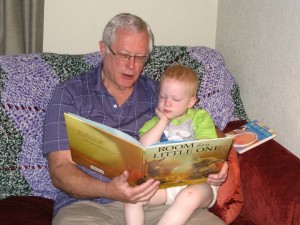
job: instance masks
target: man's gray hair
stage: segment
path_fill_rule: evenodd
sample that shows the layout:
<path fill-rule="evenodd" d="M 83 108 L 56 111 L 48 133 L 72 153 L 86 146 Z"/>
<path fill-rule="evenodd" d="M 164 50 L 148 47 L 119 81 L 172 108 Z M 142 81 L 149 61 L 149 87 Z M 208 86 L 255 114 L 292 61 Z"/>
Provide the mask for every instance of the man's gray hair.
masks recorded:
<path fill-rule="evenodd" d="M 147 32 L 148 34 L 149 39 L 148 54 L 152 53 L 154 42 L 154 37 L 150 27 L 146 22 L 139 17 L 135 15 L 127 13 L 122 13 L 113 17 L 107 24 L 103 32 L 103 36 L 102 39 L 106 45 L 112 45 L 114 42 L 116 38 L 115 34 L 118 29 L 121 28 L 126 28 L 132 30 L 136 32 Z"/>

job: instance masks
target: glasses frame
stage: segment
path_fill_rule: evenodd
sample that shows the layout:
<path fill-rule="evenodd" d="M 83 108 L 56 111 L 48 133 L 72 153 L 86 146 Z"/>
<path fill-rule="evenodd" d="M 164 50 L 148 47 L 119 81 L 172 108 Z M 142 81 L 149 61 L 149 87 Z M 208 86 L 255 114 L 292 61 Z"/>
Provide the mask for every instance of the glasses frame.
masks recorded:
<path fill-rule="evenodd" d="M 125 53 L 115 52 L 113 51 L 109 45 L 107 45 L 112 54 L 114 55 L 117 60 L 127 62 L 131 59 L 129 58 L 134 58 L 134 62 L 137 63 L 145 63 L 147 62 L 149 57 L 148 55 L 144 56 L 133 56 Z"/>

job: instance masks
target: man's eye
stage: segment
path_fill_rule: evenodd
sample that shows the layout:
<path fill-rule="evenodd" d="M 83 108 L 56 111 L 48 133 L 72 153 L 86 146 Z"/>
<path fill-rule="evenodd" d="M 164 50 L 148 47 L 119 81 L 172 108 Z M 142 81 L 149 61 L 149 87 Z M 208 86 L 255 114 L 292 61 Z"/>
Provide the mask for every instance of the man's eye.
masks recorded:
<path fill-rule="evenodd" d="M 135 59 L 140 62 L 145 61 L 147 57 L 145 56 L 135 56 Z"/>
<path fill-rule="evenodd" d="M 130 55 L 122 53 L 118 53 L 118 57 L 122 59 L 127 59 L 131 56 Z"/>

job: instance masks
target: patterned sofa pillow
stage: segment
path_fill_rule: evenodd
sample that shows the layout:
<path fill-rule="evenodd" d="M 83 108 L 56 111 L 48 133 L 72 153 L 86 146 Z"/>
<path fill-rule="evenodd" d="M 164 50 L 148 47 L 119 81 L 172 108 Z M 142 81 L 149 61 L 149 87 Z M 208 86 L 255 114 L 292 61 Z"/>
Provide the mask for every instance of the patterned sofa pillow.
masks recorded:
<path fill-rule="evenodd" d="M 52 185 L 49 177 L 47 160 L 42 154 L 42 143 L 44 115 L 52 93 L 56 85 L 82 72 L 87 71 L 101 63 L 102 56 L 95 52 L 79 56 L 49 53 L 17 55 L 13 56 L 0 56 L 0 183 L 0 199 L 13 196 L 31 195 L 54 199 L 56 195 L 56 190 Z M 189 48 L 181 46 L 156 46 L 143 72 L 155 79 L 159 79 L 161 73 L 169 64 L 180 63 L 189 66 L 196 71 L 200 79 L 199 93 L 200 101 L 196 107 L 209 110 L 218 128 L 223 129 L 229 121 L 247 118 L 239 93 L 238 87 L 233 78 L 228 72 L 220 55 L 214 50 L 204 47 Z"/>

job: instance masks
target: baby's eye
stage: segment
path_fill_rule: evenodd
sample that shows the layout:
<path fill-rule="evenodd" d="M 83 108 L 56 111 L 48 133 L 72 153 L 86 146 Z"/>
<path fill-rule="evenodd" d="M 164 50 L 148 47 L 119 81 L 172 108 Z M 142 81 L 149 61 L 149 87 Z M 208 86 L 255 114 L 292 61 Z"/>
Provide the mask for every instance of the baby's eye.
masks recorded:
<path fill-rule="evenodd" d="M 162 99 L 167 99 L 167 96 L 164 96 L 160 95 L 158 96 Z"/>
<path fill-rule="evenodd" d="M 174 100 L 172 101 L 179 102 L 182 100 L 178 98 L 171 98 Z"/>

